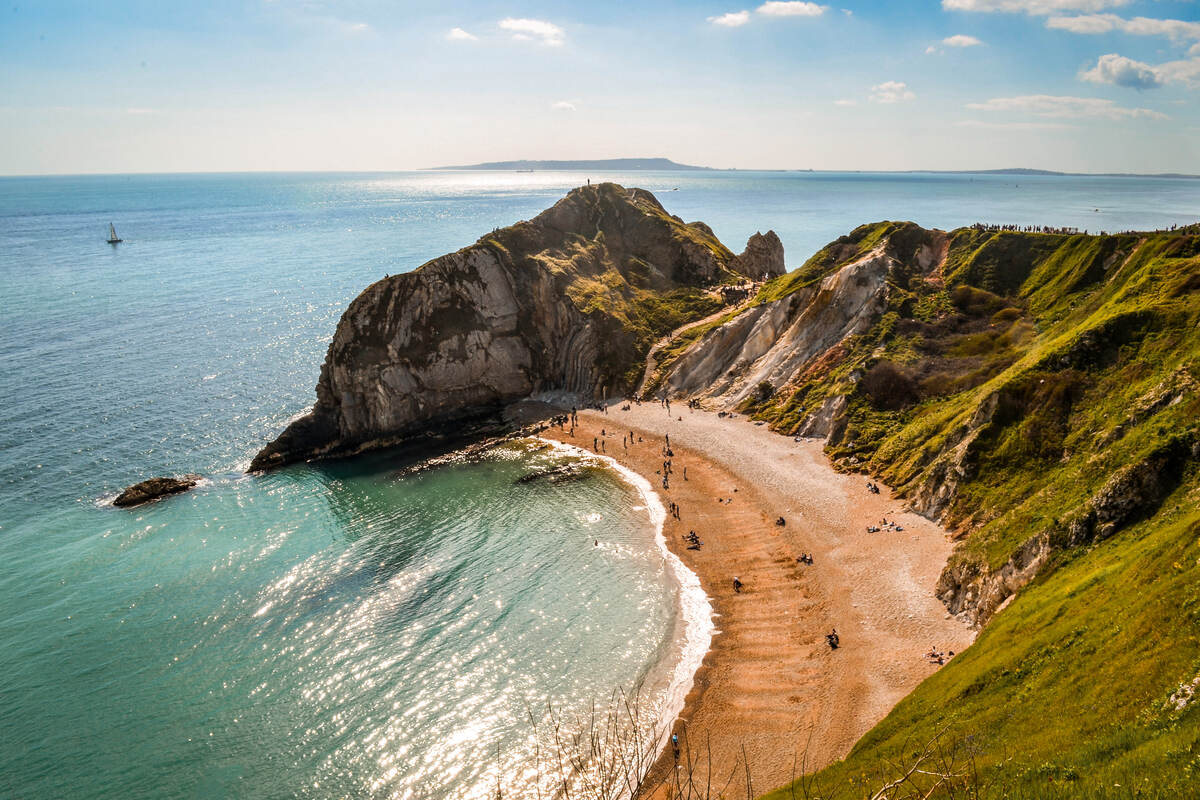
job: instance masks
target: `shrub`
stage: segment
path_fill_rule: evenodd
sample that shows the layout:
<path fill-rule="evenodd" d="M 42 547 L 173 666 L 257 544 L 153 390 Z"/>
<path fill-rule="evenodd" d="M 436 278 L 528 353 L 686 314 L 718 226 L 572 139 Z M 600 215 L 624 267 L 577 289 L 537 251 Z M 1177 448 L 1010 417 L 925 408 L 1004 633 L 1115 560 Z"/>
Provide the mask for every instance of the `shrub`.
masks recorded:
<path fill-rule="evenodd" d="M 902 367 L 890 361 L 882 360 L 873 365 L 865 374 L 861 383 L 862 390 L 870 397 L 872 403 L 876 408 L 888 410 L 897 410 L 913 403 L 918 399 L 917 386 L 912 376 Z"/>

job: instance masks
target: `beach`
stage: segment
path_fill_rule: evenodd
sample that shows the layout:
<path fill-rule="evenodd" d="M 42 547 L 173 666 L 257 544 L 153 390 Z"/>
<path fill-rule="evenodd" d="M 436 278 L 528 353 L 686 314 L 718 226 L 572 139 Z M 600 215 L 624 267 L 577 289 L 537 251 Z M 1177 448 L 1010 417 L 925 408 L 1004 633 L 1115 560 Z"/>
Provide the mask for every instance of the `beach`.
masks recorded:
<path fill-rule="evenodd" d="M 935 524 L 909 511 L 881 485 L 879 494 L 867 490 L 867 477 L 834 471 L 818 440 L 792 440 L 738 415 L 728 417 L 673 404 L 669 412 L 656 402 L 579 413 L 576 429 L 552 427 L 541 436 L 599 452 L 648 479 L 666 507 L 678 504 L 678 517 L 669 513 L 663 531 L 669 547 L 698 577 L 713 606 L 717 632 L 672 730 L 680 742 L 678 757 L 668 745 L 651 771 L 652 796 L 669 796 L 671 786 L 692 783 L 732 799 L 760 794 L 845 756 L 856 741 L 939 665 L 924 656 L 932 650 L 958 653 L 973 641 L 974 631 L 949 615 L 932 590 L 953 546 L 948 534 Z M 673 455 L 666 488 L 662 479 L 668 435 Z M 831 650 L 825 635 L 836 629 L 840 647 Z M 702 546 L 689 550 L 688 532 L 695 531 Z M 878 532 L 867 532 L 885 520 L 892 524 Z M 753 786 L 747 792 L 746 766 Z M 811 565 L 797 560 L 810 554 Z"/>

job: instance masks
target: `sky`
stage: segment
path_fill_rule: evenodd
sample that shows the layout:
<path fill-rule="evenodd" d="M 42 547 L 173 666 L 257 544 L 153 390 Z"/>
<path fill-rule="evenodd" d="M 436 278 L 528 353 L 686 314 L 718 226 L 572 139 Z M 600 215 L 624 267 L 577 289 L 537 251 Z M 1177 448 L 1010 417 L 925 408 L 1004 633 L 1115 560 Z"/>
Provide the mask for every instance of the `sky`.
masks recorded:
<path fill-rule="evenodd" d="M 403 170 L 495 160 L 657 157 L 720 168 L 866 170 L 1034 168 L 1087 172 L 1200 172 L 1200 3 L 1195 0 L 934 0 L 923 2 L 656 1 L 416 0 L 262 0 L 55 2 L 12 1 L 0 15 L 0 174 L 345 170 Z"/>

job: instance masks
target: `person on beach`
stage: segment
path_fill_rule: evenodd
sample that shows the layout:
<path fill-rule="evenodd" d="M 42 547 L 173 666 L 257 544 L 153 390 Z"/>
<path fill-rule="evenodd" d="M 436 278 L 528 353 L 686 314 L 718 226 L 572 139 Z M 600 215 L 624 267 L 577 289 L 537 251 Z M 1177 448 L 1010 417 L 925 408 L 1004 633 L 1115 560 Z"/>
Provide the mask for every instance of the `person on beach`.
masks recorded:
<path fill-rule="evenodd" d="M 596 451 L 598 450 L 598 437 L 594 437 L 593 444 L 593 450 Z"/>
<path fill-rule="evenodd" d="M 739 578 L 736 575 L 733 579 L 733 587 L 735 592 L 740 594 L 742 589 L 743 585 Z"/>

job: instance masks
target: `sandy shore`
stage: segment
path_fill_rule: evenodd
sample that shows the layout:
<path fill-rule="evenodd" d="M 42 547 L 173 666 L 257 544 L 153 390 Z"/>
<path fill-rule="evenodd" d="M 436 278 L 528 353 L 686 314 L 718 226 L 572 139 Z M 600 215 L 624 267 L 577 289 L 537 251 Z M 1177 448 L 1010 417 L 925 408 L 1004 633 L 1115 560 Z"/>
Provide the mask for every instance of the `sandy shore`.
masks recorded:
<path fill-rule="evenodd" d="M 554 427 L 542 435 L 592 450 L 594 438 L 605 442 L 601 452 L 649 479 L 665 504 L 678 503 L 681 518 L 668 517 L 664 532 L 669 546 L 699 578 L 715 609 L 717 633 L 674 728 L 682 746 L 678 765 L 669 747 L 651 774 L 663 788 L 690 770 L 693 779 L 718 789 L 730 800 L 746 797 L 743 751 L 757 795 L 838 759 L 920 681 L 938 668 L 923 657 L 931 648 L 959 652 L 973 640 L 973 631 L 949 616 L 932 592 L 952 547 L 947 535 L 935 524 L 904 510 L 883 486 L 880 495 L 868 492 L 865 477 L 839 474 L 829 464 L 818 441 L 793 442 L 739 416 L 731 419 L 674 405 L 670 415 L 658 403 L 646 403 L 626 411 L 582 412 L 573 436 Z M 674 453 L 669 488 L 662 488 L 663 448 L 667 434 Z M 898 522 L 904 531 L 866 532 L 883 519 Z M 683 536 L 693 529 L 699 534 L 703 548 L 689 551 Z M 832 652 L 823 636 L 836 627 L 842 646 Z M 811 567 L 796 561 L 803 552 L 814 556 Z M 642 441 L 624 447 L 621 440 L 631 433 Z M 733 589 L 735 575 L 745 584 L 740 594 Z"/>

